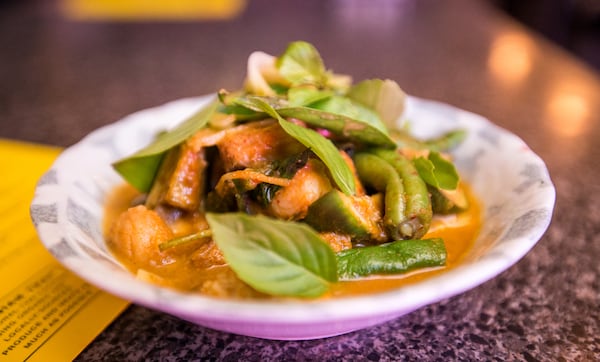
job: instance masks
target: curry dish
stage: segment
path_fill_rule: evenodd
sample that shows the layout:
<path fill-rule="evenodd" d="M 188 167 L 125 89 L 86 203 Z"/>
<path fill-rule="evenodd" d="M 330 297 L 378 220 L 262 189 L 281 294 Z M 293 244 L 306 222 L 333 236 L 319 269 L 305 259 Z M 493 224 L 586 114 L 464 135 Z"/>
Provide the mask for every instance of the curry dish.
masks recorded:
<path fill-rule="evenodd" d="M 372 293 L 392 289 L 453 268 L 468 250 L 480 229 L 480 211 L 476 198 L 454 168 L 451 152 L 466 136 L 458 129 L 427 140 L 411 137 L 408 124 L 398 123 L 404 108 L 405 94 L 394 81 L 374 79 L 353 84 L 350 77 L 326 70 L 318 53 L 308 42 L 294 42 L 278 58 L 258 51 L 250 55 L 244 88 L 233 92 L 221 90 L 216 98 L 172 130 L 161 132 L 147 147 L 112 165 L 127 182 L 108 196 L 104 218 L 106 239 L 111 250 L 138 278 L 158 285 L 225 298 L 267 298 L 280 297 L 325 298 Z"/>

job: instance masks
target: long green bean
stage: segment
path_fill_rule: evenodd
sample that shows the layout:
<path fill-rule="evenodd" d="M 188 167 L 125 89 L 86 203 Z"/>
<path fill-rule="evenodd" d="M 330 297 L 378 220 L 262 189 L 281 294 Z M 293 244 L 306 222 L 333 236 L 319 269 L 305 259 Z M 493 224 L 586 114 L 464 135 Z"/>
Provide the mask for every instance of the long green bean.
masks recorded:
<path fill-rule="evenodd" d="M 338 277 L 341 279 L 350 279 L 375 274 L 395 274 L 404 273 L 419 268 L 441 266 L 445 265 L 447 253 L 443 240 L 439 238 L 431 238 L 433 239 L 404 240 L 373 246 L 349 249 L 340 252 L 336 255 L 337 259 Z"/>
<path fill-rule="evenodd" d="M 432 151 L 436 151 L 441 152 L 448 151 L 454 148 L 463 142 L 467 135 L 466 130 L 459 129 L 457 130 L 450 131 L 436 138 L 430 139 L 425 141 L 426 148 Z"/>
<path fill-rule="evenodd" d="M 389 235 L 394 239 L 402 238 L 399 232 L 399 226 L 406 221 L 405 210 L 405 195 L 403 183 L 398 173 L 389 163 L 376 155 L 364 152 L 355 154 L 354 161 L 358 175 L 362 182 L 380 192 L 384 193 L 384 227 Z"/>
<path fill-rule="evenodd" d="M 411 161 L 396 151 L 384 149 L 373 149 L 371 152 L 385 160 L 397 171 L 401 178 L 404 187 L 406 204 L 405 215 L 406 219 L 399 225 L 399 231 L 401 238 L 406 239 L 412 238 L 417 239 L 423 237 L 429 228 L 433 216 L 431 202 L 426 184 L 420 176 Z"/>
<path fill-rule="evenodd" d="M 454 148 L 464 141 L 467 135 L 467 131 L 460 129 L 456 130 L 453 130 L 434 138 L 424 140 L 420 140 L 414 137 L 407 132 L 402 130 L 391 131 L 391 137 L 395 142 L 398 148 L 407 148 L 420 150 L 425 149 L 433 151 L 442 152 L 448 151 Z"/>

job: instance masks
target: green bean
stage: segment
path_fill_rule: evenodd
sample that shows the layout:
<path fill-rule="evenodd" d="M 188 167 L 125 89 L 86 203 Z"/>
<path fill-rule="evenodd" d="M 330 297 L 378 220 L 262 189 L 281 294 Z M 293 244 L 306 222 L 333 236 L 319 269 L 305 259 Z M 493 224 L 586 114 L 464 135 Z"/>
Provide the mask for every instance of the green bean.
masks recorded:
<path fill-rule="evenodd" d="M 467 133 L 465 130 L 460 129 L 456 130 L 450 131 L 436 138 L 427 140 L 425 142 L 426 148 L 430 150 L 439 152 L 448 151 L 454 148 L 460 144 L 466 137 Z"/>
<path fill-rule="evenodd" d="M 356 154 L 354 158 L 355 165 L 358 175 L 362 182 L 380 192 L 384 192 L 384 228 L 391 237 L 395 239 L 399 238 L 399 225 L 406 221 L 405 210 L 404 187 L 398 173 L 390 164 L 381 158 L 373 154 L 362 152 Z"/>
<path fill-rule="evenodd" d="M 397 148 L 406 148 L 418 150 L 427 149 L 425 142 L 414 137 L 405 130 L 400 130 L 392 129 L 389 134 L 396 144 Z"/>
<path fill-rule="evenodd" d="M 450 131 L 435 138 L 424 140 L 417 139 L 405 131 L 400 130 L 392 131 L 391 137 L 399 148 L 408 148 L 420 150 L 425 149 L 433 151 L 442 152 L 450 150 L 456 147 L 465 139 L 467 132 L 464 130 L 456 130 Z"/>
<path fill-rule="evenodd" d="M 171 239 L 158 245 L 161 252 L 174 247 L 192 243 L 212 236 L 212 232 L 209 228 L 195 233 Z"/>
<path fill-rule="evenodd" d="M 424 236 L 430 226 L 433 212 L 426 183 L 423 180 L 410 160 L 394 150 L 380 149 L 373 149 L 371 152 L 390 163 L 400 176 L 404 187 L 406 204 L 405 214 L 406 220 L 402 222 L 399 228 L 400 238 L 407 239 L 411 238 L 418 239 Z"/>
<path fill-rule="evenodd" d="M 434 238 L 430 239 L 418 239 L 404 240 L 373 246 L 355 248 L 342 251 L 336 254 L 337 258 L 338 279 L 350 279 L 375 274 L 398 274 L 407 272 L 418 268 L 442 266 L 445 265 L 447 253 L 443 240 L 439 238 Z"/>

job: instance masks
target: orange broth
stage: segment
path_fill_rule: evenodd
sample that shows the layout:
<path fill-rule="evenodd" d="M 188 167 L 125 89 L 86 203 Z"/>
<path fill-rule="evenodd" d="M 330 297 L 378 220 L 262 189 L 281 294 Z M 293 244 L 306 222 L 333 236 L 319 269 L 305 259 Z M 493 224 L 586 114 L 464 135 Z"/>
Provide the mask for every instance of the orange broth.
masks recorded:
<path fill-rule="evenodd" d="M 481 225 L 481 212 L 480 205 L 469 187 L 465 187 L 469 208 L 463 212 L 446 216 L 434 216 L 430 229 L 424 238 L 439 237 L 444 240 L 447 251 L 447 262 L 445 267 L 420 269 L 406 274 L 387 276 L 375 276 L 349 281 L 341 281 L 332 285 L 331 290 L 321 298 L 355 296 L 376 293 L 386 291 L 423 280 L 434 275 L 444 272 L 456 266 L 468 252 L 477 236 Z M 143 278 L 149 281 L 165 286 L 188 291 L 200 291 L 202 282 L 219 278 L 227 278 L 234 283 L 238 282 L 229 267 L 212 267 L 208 269 L 191 268 L 185 259 L 164 268 L 164 274 Z M 140 194 L 130 185 L 124 185 L 115 189 L 109 196 L 106 203 L 103 227 L 107 240 L 111 226 L 118 216 L 130 206 L 133 199 Z M 236 298 L 265 298 L 264 294 L 248 292 L 247 288 L 239 288 L 244 291 L 229 297 Z M 116 257 L 135 274 L 137 272 L 130 262 L 113 250 Z M 187 258 L 183 253 L 180 258 Z"/>

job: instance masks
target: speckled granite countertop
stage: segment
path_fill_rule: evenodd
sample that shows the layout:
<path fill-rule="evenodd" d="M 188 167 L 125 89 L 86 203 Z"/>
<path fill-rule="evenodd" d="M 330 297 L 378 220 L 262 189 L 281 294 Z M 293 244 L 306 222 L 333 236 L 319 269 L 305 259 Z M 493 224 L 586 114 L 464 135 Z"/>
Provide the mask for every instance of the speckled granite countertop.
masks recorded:
<path fill-rule="evenodd" d="M 133 304 L 85 349 L 77 360 L 160 360 L 168 361 L 211 360 L 252 361 L 275 360 L 441 360 L 468 360 L 585 361 L 600 360 L 600 229 L 600 146 L 600 81 L 598 73 L 480 1 L 380 1 L 369 7 L 358 1 L 332 1 L 274 2 L 260 0 L 252 2 L 241 16 L 227 21 L 168 23 L 146 22 L 75 22 L 62 19 L 50 1 L 4 1 L 0 6 L 0 137 L 68 146 L 99 126 L 113 122 L 131 112 L 175 99 L 209 93 L 220 87 L 234 88 L 242 81 L 245 58 L 255 48 L 275 53 L 291 40 L 304 39 L 317 45 L 330 67 L 359 79 L 375 77 L 396 79 L 408 93 L 445 102 L 479 113 L 522 137 L 546 162 L 558 193 L 552 226 L 529 254 L 504 273 L 477 288 L 376 327 L 322 340 L 280 342 L 233 335 L 203 328 Z"/>

